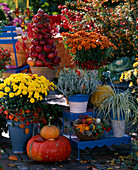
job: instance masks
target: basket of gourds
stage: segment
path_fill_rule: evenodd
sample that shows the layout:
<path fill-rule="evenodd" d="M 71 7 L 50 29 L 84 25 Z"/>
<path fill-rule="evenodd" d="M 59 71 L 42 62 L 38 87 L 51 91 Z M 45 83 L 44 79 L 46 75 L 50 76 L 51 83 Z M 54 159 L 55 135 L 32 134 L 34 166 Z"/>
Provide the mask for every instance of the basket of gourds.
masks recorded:
<path fill-rule="evenodd" d="M 104 133 L 105 128 L 106 129 L 103 123 L 101 123 L 101 121 L 98 117 L 97 119 L 87 115 L 83 117 L 75 120 L 73 124 L 73 128 L 77 137 L 82 140 L 85 141 L 86 141 L 95 140 L 93 141 L 100 139 Z"/>

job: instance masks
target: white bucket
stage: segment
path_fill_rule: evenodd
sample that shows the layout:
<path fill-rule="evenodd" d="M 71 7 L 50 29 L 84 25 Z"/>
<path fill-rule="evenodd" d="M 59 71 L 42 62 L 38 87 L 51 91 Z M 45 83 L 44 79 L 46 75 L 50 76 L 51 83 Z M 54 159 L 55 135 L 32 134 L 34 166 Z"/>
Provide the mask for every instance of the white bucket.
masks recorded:
<path fill-rule="evenodd" d="M 70 102 L 69 100 L 70 112 L 73 113 L 83 113 L 87 112 L 87 107 L 88 101 L 84 102 Z"/>
<path fill-rule="evenodd" d="M 116 120 L 112 120 L 113 136 L 116 137 L 123 137 L 125 132 L 125 120 L 120 120 L 122 121 Z"/>

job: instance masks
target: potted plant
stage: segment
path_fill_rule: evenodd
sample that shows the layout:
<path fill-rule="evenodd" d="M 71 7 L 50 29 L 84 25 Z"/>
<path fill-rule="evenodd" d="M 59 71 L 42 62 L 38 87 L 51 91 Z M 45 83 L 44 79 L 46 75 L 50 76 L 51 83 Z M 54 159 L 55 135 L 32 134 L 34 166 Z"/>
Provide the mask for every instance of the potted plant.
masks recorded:
<path fill-rule="evenodd" d="M 6 64 L 12 64 L 10 62 L 11 60 L 10 55 L 11 57 L 10 51 L 7 49 L 3 49 L 1 46 L 0 51 L 0 78 L 5 78 L 6 76 L 6 74 L 4 74 L 6 71 Z"/>
<path fill-rule="evenodd" d="M 28 139 L 32 136 L 34 125 L 33 127 L 34 123 L 40 122 L 39 121 L 40 117 L 39 112 L 41 109 L 41 104 L 44 100 L 50 90 L 54 90 L 56 87 L 53 82 L 51 82 L 44 77 L 43 76 L 39 77 L 38 75 L 34 74 L 35 75 L 19 73 L 17 74 L 13 74 L 11 75 L 2 82 L 0 84 L 0 104 L 1 110 L 0 114 L 6 118 L 9 130 L 11 140 L 12 144 L 12 151 L 15 153 L 21 153 L 26 151 L 26 146 Z"/>
<path fill-rule="evenodd" d="M 101 66 L 106 65 L 112 61 L 113 60 L 112 53 L 116 48 L 116 46 L 114 46 L 106 36 L 102 36 L 100 33 L 94 32 L 87 32 L 84 30 L 80 30 L 82 31 L 78 31 L 75 33 L 62 33 L 63 38 L 62 42 L 63 41 L 65 45 L 65 48 L 69 49 L 70 54 L 74 63 L 81 68 L 86 69 L 91 69 L 91 70 L 95 69 L 99 69 Z"/>
<path fill-rule="evenodd" d="M 137 106 L 137 102 L 133 95 L 132 94 L 129 89 L 128 89 L 124 91 L 118 90 L 120 89 L 115 89 L 114 85 L 113 85 L 112 81 L 111 81 L 113 89 L 112 94 L 107 98 L 105 98 L 97 109 L 99 113 L 100 115 L 100 113 L 104 114 L 104 116 L 108 118 L 110 117 L 112 122 L 113 131 L 113 135 L 116 137 L 121 137 L 124 135 L 125 129 L 125 124 L 128 123 L 129 125 L 137 119 L 137 112 L 138 114 Z"/>
<path fill-rule="evenodd" d="M 58 76 L 58 84 L 57 86 L 60 91 L 66 96 L 69 102 L 70 110 L 70 112 L 77 113 L 82 113 L 86 112 L 89 95 L 93 93 L 98 83 L 97 77 L 91 72 L 93 71 L 86 70 L 82 70 L 74 68 L 66 68 L 64 67 L 60 72 Z"/>

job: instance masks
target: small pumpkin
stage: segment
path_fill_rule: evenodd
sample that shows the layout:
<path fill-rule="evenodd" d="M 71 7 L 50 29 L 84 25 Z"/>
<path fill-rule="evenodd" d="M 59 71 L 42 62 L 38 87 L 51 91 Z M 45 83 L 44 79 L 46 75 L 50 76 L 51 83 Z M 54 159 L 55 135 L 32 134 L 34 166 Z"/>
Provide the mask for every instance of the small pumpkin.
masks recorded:
<path fill-rule="evenodd" d="M 29 140 L 27 144 L 27 153 L 30 158 L 35 161 L 42 162 L 58 162 L 65 161 L 69 156 L 71 152 L 71 146 L 69 140 L 64 136 L 60 136 L 56 139 L 44 140 L 40 135 L 36 135 Z"/>
<path fill-rule="evenodd" d="M 49 119 L 49 124 L 42 127 L 42 128 L 40 132 L 40 136 L 47 140 L 48 139 L 54 139 L 58 138 L 59 134 L 60 133 L 58 128 L 55 126 L 50 124 L 50 120 Z"/>
<path fill-rule="evenodd" d="M 95 92 L 92 94 L 91 98 L 91 102 L 94 106 L 99 107 L 105 99 L 109 97 L 114 94 L 114 92 L 112 88 L 110 87 L 112 86 L 107 85 L 103 85 L 99 84 L 100 85 L 97 85 Z"/>

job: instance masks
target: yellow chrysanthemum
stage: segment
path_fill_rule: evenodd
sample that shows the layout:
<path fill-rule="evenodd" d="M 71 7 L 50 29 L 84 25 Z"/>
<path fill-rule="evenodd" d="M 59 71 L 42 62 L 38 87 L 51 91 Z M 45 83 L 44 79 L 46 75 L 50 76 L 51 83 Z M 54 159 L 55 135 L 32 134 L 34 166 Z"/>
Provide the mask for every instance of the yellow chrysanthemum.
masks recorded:
<path fill-rule="evenodd" d="M 13 98 L 14 97 L 14 93 L 12 92 L 10 92 L 9 95 L 10 98 Z"/>
<path fill-rule="evenodd" d="M 11 87 L 5 87 L 4 91 L 5 89 L 5 93 L 6 91 L 8 93 L 11 89 L 9 88 Z"/>
<path fill-rule="evenodd" d="M 23 90 L 22 93 L 23 95 L 27 95 L 27 91 L 25 90 Z"/>
<path fill-rule="evenodd" d="M 33 99 L 32 97 L 30 100 L 30 103 L 34 103 L 35 101 L 34 97 Z"/>
<path fill-rule="evenodd" d="M 1 99 L 4 95 L 4 94 L 1 90 L 0 92 L 0 97 Z"/>
<path fill-rule="evenodd" d="M 0 90 L 2 90 L 4 86 L 4 84 L 0 84 Z"/>
<path fill-rule="evenodd" d="M 13 85 L 13 91 L 15 92 L 18 88 L 18 86 L 17 85 Z"/>
<path fill-rule="evenodd" d="M 37 92 L 34 93 L 34 98 L 38 99 L 39 97 L 39 93 Z"/>
<path fill-rule="evenodd" d="M 41 100 L 42 102 L 43 98 L 40 94 L 40 102 Z"/>
<path fill-rule="evenodd" d="M 28 97 L 29 98 L 31 98 L 33 94 L 32 90 L 31 92 L 30 90 Z"/>

